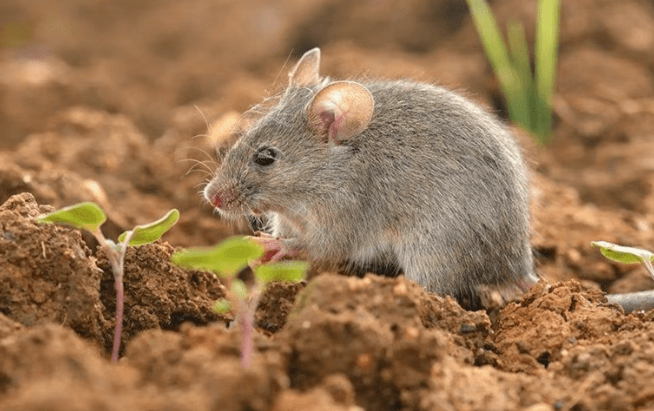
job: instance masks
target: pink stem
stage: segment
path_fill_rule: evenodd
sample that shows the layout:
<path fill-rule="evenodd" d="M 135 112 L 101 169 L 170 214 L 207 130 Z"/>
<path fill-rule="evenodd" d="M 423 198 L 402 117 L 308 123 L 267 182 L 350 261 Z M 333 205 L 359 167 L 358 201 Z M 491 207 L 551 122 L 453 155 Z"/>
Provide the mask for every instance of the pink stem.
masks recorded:
<path fill-rule="evenodd" d="M 125 272 L 125 255 L 127 252 L 127 247 L 132 239 L 135 231 L 128 231 L 124 241 L 117 246 L 111 241 L 106 239 L 100 228 L 91 232 L 98 241 L 104 250 L 114 275 L 116 291 L 116 328 L 114 331 L 114 348 L 111 354 L 111 361 L 118 362 L 118 352 L 120 349 L 120 337 L 123 331 L 123 305 L 125 301 L 125 293 L 123 287 L 123 275 Z"/>
<path fill-rule="evenodd" d="M 117 276 L 115 278 L 116 300 L 116 322 L 113 345 L 112 357 L 112 361 L 116 363 L 118 359 L 119 350 L 120 346 L 122 329 L 123 317 L 124 293 L 122 279 Z"/>
<path fill-rule="evenodd" d="M 112 356 L 112 360 L 115 364 L 118 360 L 121 339 L 123 320 L 124 296 L 123 278 L 124 276 L 124 261 L 127 248 L 135 231 L 129 231 L 124 241 L 118 245 L 118 249 L 107 241 L 100 230 L 94 233 L 94 234 L 106 251 L 107 257 L 111 265 L 115 280 L 116 298 L 116 322 L 113 345 Z"/>
<path fill-rule="evenodd" d="M 242 316 L 241 328 L 242 336 L 241 361 L 243 368 L 248 368 L 251 362 L 252 355 L 253 349 L 253 315 L 251 315 L 250 310 L 248 306 L 250 304 L 246 304 L 246 309 Z"/>

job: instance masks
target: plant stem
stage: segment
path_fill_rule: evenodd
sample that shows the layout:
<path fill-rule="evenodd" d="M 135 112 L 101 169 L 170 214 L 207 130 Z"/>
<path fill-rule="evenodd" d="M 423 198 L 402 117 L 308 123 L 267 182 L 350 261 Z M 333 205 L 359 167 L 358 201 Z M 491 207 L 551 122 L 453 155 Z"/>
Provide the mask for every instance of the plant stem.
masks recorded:
<path fill-rule="evenodd" d="M 115 281 L 116 297 L 116 324 L 114 334 L 112 357 L 112 362 L 116 363 L 118 359 L 122 332 L 124 301 L 124 289 L 123 285 L 124 265 L 124 260 L 127 248 L 135 231 L 129 231 L 124 240 L 121 244 L 115 245 L 111 240 L 107 240 L 99 229 L 92 233 L 105 251 L 108 259 L 111 266 Z"/>
<path fill-rule="evenodd" d="M 242 313 L 241 324 L 242 343 L 241 352 L 241 363 L 243 368 L 248 368 L 251 362 L 252 355 L 253 349 L 253 316 L 249 308 Z"/>
<path fill-rule="evenodd" d="M 247 301 L 241 301 L 241 307 L 245 308 L 241 310 L 241 330 L 242 336 L 241 361 L 243 368 L 248 368 L 251 362 L 254 346 L 253 337 L 254 339 L 254 319 L 262 291 L 262 286 L 257 279 L 253 288 Z"/>
<path fill-rule="evenodd" d="M 123 286 L 122 275 L 120 277 L 115 275 L 116 303 L 116 324 L 115 328 L 113 345 L 112 358 L 112 362 L 117 363 L 119 351 L 121 339 L 123 318 L 124 298 L 124 290 Z"/>
<path fill-rule="evenodd" d="M 107 243 L 105 250 L 109 261 L 112 267 L 112 271 L 114 275 L 116 294 L 116 321 L 113 344 L 112 357 L 112 362 L 117 363 L 121 340 L 123 317 L 124 299 L 123 276 L 124 269 L 123 265 L 125 249 L 121 246 L 118 250 Z"/>

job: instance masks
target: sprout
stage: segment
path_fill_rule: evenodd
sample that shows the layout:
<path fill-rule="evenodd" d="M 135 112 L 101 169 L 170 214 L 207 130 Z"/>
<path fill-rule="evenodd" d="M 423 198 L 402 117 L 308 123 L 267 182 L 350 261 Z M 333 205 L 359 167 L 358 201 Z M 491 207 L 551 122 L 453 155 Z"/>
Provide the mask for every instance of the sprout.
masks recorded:
<path fill-rule="evenodd" d="M 181 250 L 171 256 L 172 263 L 182 267 L 209 270 L 226 281 L 227 298 L 215 302 L 214 309 L 221 314 L 230 311 L 235 313 L 236 321 L 240 325 L 242 338 L 241 361 L 244 368 L 248 367 L 251 361 L 253 346 L 254 316 L 261 295 L 269 283 L 273 281 L 300 281 L 305 278 L 308 263 L 296 261 L 287 261 L 255 266 L 254 272 L 254 285 L 249 288 L 235 276 L 249 264 L 256 263 L 264 254 L 263 248 L 246 237 L 232 237 L 212 248 L 196 248 Z"/>
<path fill-rule="evenodd" d="M 162 218 L 149 224 L 137 226 L 132 230 L 120 234 L 118 244 L 104 237 L 99 227 L 107 220 L 106 215 L 98 205 L 92 202 L 82 202 L 50 213 L 37 219 L 40 223 L 60 223 L 69 225 L 79 229 L 87 230 L 95 237 L 106 254 L 112 268 L 117 296 L 116 313 L 116 323 L 112 355 L 112 361 L 117 362 L 122 331 L 124 298 L 123 280 L 124 268 L 124 262 L 127 246 L 137 246 L 151 243 L 157 240 L 176 223 L 179 218 L 179 211 L 175 209 L 171 210 Z"/>
<path fill-rule="evenodd" d="M 647 250 L 619 245 L 603 241 L 595 241 L 590 243 L 594 247 L 598 247 L 604 256 L 614 261 L 629 264 L 642 263 L 647 270 L 650 276 L 654 280 L 654 267 L 652 263 L 654 260 L 654 253 Z"/>
<path fill-rule="evenodd" d="M 63 223 L 80 229 L 84 229 L 92 233 L 98 232 L 100 227 L 107 219 L 106 215 L 100 207 L 96 203 L 90 202 L 83 202 L 57 210 L 37 219 L 38 222 L 47 223 Z"/>
<path fill-rule="evenodd" d="M 187 268 L 207 270 L 212 272 L 222 278 L 227 279 L 233 277 L 248 265 L 248 262 L 259 258 L 263 255 L 263 251 L 261 247 L 245 238 L 237 237 L 232 237 L 211 248 L 193 248 L 177 251 L 171 258 L 174 264 Z"/>

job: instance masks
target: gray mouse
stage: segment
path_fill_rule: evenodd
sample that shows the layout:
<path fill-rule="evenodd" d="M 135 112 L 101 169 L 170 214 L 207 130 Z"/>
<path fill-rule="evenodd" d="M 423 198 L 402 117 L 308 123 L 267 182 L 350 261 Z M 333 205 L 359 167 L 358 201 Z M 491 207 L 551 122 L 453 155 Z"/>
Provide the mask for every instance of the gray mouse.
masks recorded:
<path fill-rule="evenodd" d="M 253 124 L 240 131 L 210 183 L 204 188 L 204 196 L 224 218 L 264 217 L 266 235 L 253 238 L 274 254 L 270 260 L 301 254 L 319 266 L 336 268 L 358 274 L 370 271 L 388 275 L 403 274 L 431 292 L 455 297 L 466 309 L 481 308 L 493 290 L 509 297 L 528 290 L 536 281 L 530 239 L 528 174 L 516 141 L 499 120 L 461 96 L 441 87 L 409 81 L 335 81 L 319 75 L 320 50 L 315 48 L 305 53 L 291 72 L 289 84 L 274 106 L 267 108 Z"/>

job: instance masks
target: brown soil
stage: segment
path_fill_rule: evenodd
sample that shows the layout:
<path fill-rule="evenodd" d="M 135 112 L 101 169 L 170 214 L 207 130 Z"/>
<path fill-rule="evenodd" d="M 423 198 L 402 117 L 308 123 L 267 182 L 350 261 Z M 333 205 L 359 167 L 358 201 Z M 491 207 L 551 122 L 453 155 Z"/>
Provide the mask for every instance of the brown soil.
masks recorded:
<path fill-rule="evenodd" d="M 400 0 L 353 2 L 342 0 L 218 1 L 165 2 L 34 0 L 28 4 L 0 0 L 0 410 L 508 410 L 654 410 L 654 312 L 630 314 L 607 304 L 601 292 L 625 292 L 653 288 L 642 267 L 610 263 L 588 244 L 600 239 L 654 250 L 654 5 L 645 0 L 563 2 L 560 56 L 553 142 L 542 148 L 518 131 L 533 172 L 533 242 L 543 280 L 519 301 L 487 312 L 466 312 L 452 299 L 429 294 L 412 282 L 369 275 L 362 279 L 325 274 L 300 285 L 275 284 L 264 296 L 256 316 L 257 328 L 252 366 L 244 370 L 240 363 L 240 333 L 211 308 L 225 290 L 212 274 L 180 270 L 168 262 L 174 248 L 214 244 L 230 235 L 247 232 L 246 224 L 224 225 L 198 195 L 213 166 L 213 137 L 231 116 L 279 90 L 293 61 L 310 46 L 323 48 L 323 72 L 333 76 L 408 77 L 443 84 L 462 91 L 501 115 L 506 112 L 496 82 L 482 52 L 464 2 L 449 0 Z M 126 261 L 123 348 L 118 365 L 109 360 L 115 316 L 115 291 L 107 261 L 91 237 L 68 227 L 36 224 L 36 215 L 86 199 L 100 203 L 110 217 L 103 230 L 111 239 L 134 225 L 154 220 L 173 207 L 181 211 L 181 220 L 161 242 L 129 250 Z M 492 3 L 503 28 L 512 17 L 525 22 L 532 42 L 537 2 L 498 0 Z"/>

